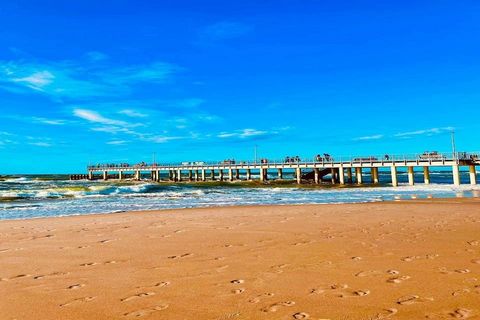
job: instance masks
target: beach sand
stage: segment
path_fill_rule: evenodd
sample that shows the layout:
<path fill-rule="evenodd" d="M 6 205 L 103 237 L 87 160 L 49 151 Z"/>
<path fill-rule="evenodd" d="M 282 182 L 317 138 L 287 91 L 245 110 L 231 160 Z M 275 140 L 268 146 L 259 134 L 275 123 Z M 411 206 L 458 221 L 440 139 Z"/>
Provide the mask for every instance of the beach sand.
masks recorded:
<path fill-rule="evenodd" d="M 480 199 L 446 199 L 362 204 L 239 207 L 174 210 L 78 216 L 0 222 L 0 319 L 298 319 L 480 319 Z"/>

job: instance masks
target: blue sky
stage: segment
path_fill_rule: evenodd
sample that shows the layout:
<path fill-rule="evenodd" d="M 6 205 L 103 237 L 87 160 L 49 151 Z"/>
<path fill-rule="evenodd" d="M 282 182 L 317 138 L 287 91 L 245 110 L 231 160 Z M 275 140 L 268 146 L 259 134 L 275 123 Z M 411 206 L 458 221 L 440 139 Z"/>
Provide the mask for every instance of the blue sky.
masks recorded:
<path fill-rule="evenodd" d="M 290 154 L 308 157 L 325 152 L 339 156 L 422 152 L 426 150 L 450 151 L 450 130 L 455 127 L 458 150 L 479 150 L 480 88 L 480 3 L 473 1 L 301 1 L 218 1 L 87 1 L 80 1 L 24 1 L 4 1 L 0 6 L 0 164 L 1 173 L 83 172 L 88 163 L 121 161 L 126 162 L 151 161 L 154 151 L 159 162 L 192 160 L 252 159 L 255 144 L 261 157 L 280 158 Z"/>

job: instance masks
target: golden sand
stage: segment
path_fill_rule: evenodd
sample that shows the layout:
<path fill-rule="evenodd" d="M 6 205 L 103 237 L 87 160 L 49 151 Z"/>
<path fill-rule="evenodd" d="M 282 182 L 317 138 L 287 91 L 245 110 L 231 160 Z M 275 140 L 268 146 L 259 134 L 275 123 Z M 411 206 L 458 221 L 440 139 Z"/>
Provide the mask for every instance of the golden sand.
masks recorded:
<path fill-rule="evenodd" d="M 360 204 L 238 207 L 157 211 L 38 219 L 0 222 L 0 319 L 305 319 L 480 319 L 480 199 L 452 199 L 448 200 Z"/>

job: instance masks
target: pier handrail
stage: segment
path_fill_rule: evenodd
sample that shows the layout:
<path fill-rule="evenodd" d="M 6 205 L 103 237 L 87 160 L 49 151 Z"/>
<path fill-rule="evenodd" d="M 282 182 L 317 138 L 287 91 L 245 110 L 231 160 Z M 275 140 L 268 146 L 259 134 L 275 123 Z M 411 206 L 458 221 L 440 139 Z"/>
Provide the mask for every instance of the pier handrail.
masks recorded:
<path fill-rule="evenodd" d="M 381 155 L 345 156 L 331 156 L 328 160 L 324 157 L 318 158 L 314 157 L 308 158 L 304 158 L 299 161 L 286 162 L 285 159 L 281 160 L 277 159 L 269 159 L 265 162 L 248 160 L 242 161 L 217 161 L 213 162 L 205 161 L 194 161 L 171 163 L 153 163 L 141 162 L 136 164 L 122 163 L 114 163 L 91 165 L 87 166 L 87 170 L 98 170 L 121 169 L 129 170 L 153 168 L 158 167 L 196 167 L 219 166 L 232 167 L 253 166 L 270 166 L 285 165 L 293 167 L 298 166 L 319 164 L 324 165 L 340 164 L 345 163 L 355 164 L 386 163 L 409 162 L 415 161 L 419 163 L 445 161 L 469 161 L 480 162 L 480 152 L 457 152 L 454 154 L 451 152 L 443 152 L 429 151 L 421 153 L 417 153 L 396 155 L 385 154 Z"/>

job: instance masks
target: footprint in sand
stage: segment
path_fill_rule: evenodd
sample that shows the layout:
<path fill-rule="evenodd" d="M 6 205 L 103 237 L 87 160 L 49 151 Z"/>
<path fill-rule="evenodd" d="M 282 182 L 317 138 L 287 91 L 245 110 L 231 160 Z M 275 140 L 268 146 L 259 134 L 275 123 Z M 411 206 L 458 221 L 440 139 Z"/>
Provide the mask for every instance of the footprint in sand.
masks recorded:
<path fill-rule="evenodd" d="M 118 239 L 106 239 L 98 241 L 99 243 L 103 244 L 111 242 L 116 240 Z"/>
<path fill-rule="evenodd" d="M 221 266 L 214 269 L 218 272 L 222 272 L 226 270 L 229 266 L 230 265 L 225 265 Z"/>
<path fill-rule="evenodd" d="M 401 283 L 406 280 L 410 279 L 410 276 L 406 275 L 402 276 L 392 277 L 386 280 L 388 281 L 386 282 L 398 284 Z"/>
<path fill-rule="evenodd" d="M 89 302 L 95 299 L 97 297 L 89 296 L 88 297 L 84 297 L 75 299 L 65 303 L 58 306 L 63 307 L 71 305 L 80 303 Z"/>
<path fill-rule="evenodd" d="M 283 301 L 285 302 L 280 302 L 272 304 L 267 307 L 261 309 L 262 312 L 275 312 L 279 310 L 280 308 L 285 307 L 291 307 L 296 304 L 295 303 L 294 301 Z"/>
<path fill-rule="evenodd" d="M 73 284 L 75 285 L 71 285 L 66 288 L 71 290 L 74 289 L 78 289 L 85 286 L 85 284 Z"/>
<path fill-rule="evenodd" d="M 458 319 L 466 319 L 472 317 L 473 315 L 471 310 L 463 308 L 459 308 L 450 313 L 448 314 L 451 316 Z"/>
<path fill-rule="evenodd" d="M 361 277 L 378 276 L 384 274 L 384 272 L 376 270 L 370 270 L 368 271 L 361 271 L 354 275 L 357 277 Z"/>
<path fill-rule="evenodd" d="M 248 300 L 248 302 L 253 303 L 258 303 L 264 298 L 273 297 L 274 295 L 274 293 L 264 293 Z"/>
<path fill-rule="evenodd" d="M 25 278 L 33 276 L 29 274 L 20 274 L 9 278 L 1 278 L 0 281 L 4 281 L 15 280 Z"/>
<path fill-rule="evenodd" d="M 124 316 L 127 317 L 141 317 L 150 315 L 153 313 L 164 310 L 169 307 L 168 306 L 167 304 L 162 304 L 164 305 L 158 305 L 151 308 L 138 310 L 132 312 L 124 313 Z"/>
<path fill-rule="evenodd" d="M 396 314 L 399 311 L 395 308 L 388 308 L 390 309 L 386 309 L 377 314 L 373 317 L 370 319 L 375 320 L 385 319 L 390 317 Z"/>
<path fill-rule="evenodd" d="M 232 293 L 235 294 L 240 294 L 246 291 L 245 290 L 244 288 L 238 288 L 240 289 L 236 289 L 232 290 Z"/>
<path fill-rule="evenodd" d="M 428 298 L 424 298 L 420 297 L 417 295 L 408 295 L 403 297 L 402 297 L 397 300 L 397 304 L 404 305 L 410 305 L 419 302 L 424 302 L 433 301 L 434 299 L 430 297 Z"/>
<path fill-rule="evenodd" d="M 244 283 L 244 280 L 240 279 L 233 279 L 235 280 L 231 280 L 230 283 L 235 284 L 240 284 Z"/>
<path fill-rule="evenodd" d="M 163 282 L 159 282 L 153 285 L 147 286 L 149 285 L 145 286 L 140 286 L 136 287 L 137 289 L 146 288 L 150 288 L 159 287 L 157 288 L 169 286 L 171 283 L 168 281 L 161 281 Z"/>
<path fill-rule="evenodd" d="M 304 312 L 298 312 L 294 314 L 293 313 L 293 318 L 296 319 L 309 319 L 310 317 L 310 315 Z"/>
<path fill-rule="evenodd" d="M 175 259 L 188 257 L 194 255 L 190 253 L 183 253 L 185 254 L 178 255 L 168 256 L 168 259 Z"/>
<path fill-rule="evenodd" d="M 370 294 L 370 291 L 367 289 L 363 289 L 365 290 L 355 290 L 350 292 L 346 292 L 348 291 L 338 293 L 338 297 L 342 298 L 355 297 L 361 297 Z"/>
<path fill-rule="evenodd" d="M 141 298 L 142 298 L 155 295 L 155 293 L 153 292 L 143 292 L 135 295 L 130 296 L 122 299 L 119 301 L 126 302 L 136 299 Z"/>
<path fill-rule="evenodd" d="M 269 268 L 272 269 L 273 269 L 274 272 L 279 274 L 284 272 L 284 270 L 282 270 L 288 266 L 287 264 L 281 264 L 279 265 L 275 265 Z"/>
<path fill-rule="evenodd" d="M 469 273 L 471 272 L 470 270 L 465 268 L 461 269 L 449 270 L 445 267 L 442 267 L 438 269 L 441 273 L 446 274 L 458 273 L 463 274 Z"/>
<path fill-rule="evenodd" d="M 83 267 L 89 266 L 93 266 L 99 264 L 96 262 L 90 262 L 81 264 L 79 265 Z"/>
<path fill-rule="evenodd" d="M 467 245 L 468 244 L 472 246 L 478 246 L 480 245 L 480 241 L 478 240 L 470 240 L 472 241 L 467 241 Z"/>
<path fill-rule="evenodd" d="M 457 308 L 455 310 L 441 314 L 430 314 L 425 317 L 428 319 L 437 319 L 441 318 L 442 319 L 449 318 L 462 319 L 466 319 L 474 317 L 475 315 L 473 311 L 465 308 Z"/>
<path fill-rule="evenodd" d="M 349 286 L 346 284 L 333 284 L 329 286 L 322 288 L 315 288 L 310 290 L 310 295 L 322 294 L 333 295 L 341 298 L 356 297 L 361 297 L 370 294 L 370 290 L 366 289 L 349 290 Z"/>
<path fill-rule="evenodd" d="M 421 260 L 426 259 L 431 260 L 436 258 L 440 255 L 436 254 L 427 254 L 427 255 L 409 256 L 403 258 L 400 260 L 407 262 L 411 262 L 417 260 Z"/>

